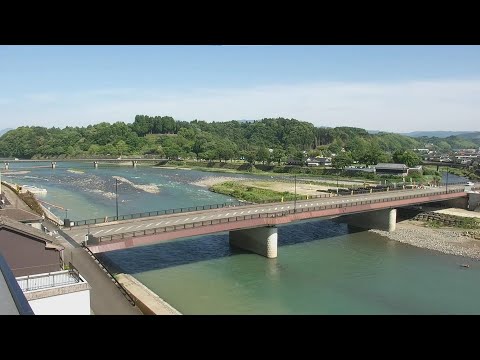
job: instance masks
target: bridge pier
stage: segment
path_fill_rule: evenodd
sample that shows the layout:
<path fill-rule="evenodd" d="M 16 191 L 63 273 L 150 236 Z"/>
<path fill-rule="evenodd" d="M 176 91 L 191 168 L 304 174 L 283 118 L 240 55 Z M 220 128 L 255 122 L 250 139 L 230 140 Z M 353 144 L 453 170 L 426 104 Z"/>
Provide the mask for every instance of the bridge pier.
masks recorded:
<path fill-rule="evenodd" d="M 7 162 L 5 162 L 5 167 L 4 168 L 5 170 L 9 170 L 9 163 Z"/>
<path fill-rule="evenodd" d="M 346 222 L 350 225 L 357 227 L 369 229 L 376 229 L 390 232 L 395 231 L 396 227 L 396 219 L 397 209 L 385 209 L 383 210 L 379 210 L 348 215 L 342 217 L 339 219 Z"/>
<path fill-rule="evenodd" d="M 135 169 L 137 166 L 137 161 L 136 160 L 132 160 L 132 165 Z"/>
<path fill-rule="evenodd" d="M 480 208 L 480 194 L 474 193 L 469 193 L 468 196 L 468 210 L 475 211 L 479 206 Z"/>
<path fill-rule="evenodd" d="M 229 239 L 230 245 L 236 247 L 253 252 L 268 258 L 277 258 L 278 228 L 274 226 L 272 227 L 263 227 L 246 229 L 231 231 L 229 233 Z"/>
<path fill-rule="evenodd" d="M 56 168 L 56 162 L 51 162 L 51 168 L 54 169 Z"/>
<path fill-rule="evenodd" d="M 93 162 L 94 168 L 98 168 L 98 161 L 95 161 Z"/>

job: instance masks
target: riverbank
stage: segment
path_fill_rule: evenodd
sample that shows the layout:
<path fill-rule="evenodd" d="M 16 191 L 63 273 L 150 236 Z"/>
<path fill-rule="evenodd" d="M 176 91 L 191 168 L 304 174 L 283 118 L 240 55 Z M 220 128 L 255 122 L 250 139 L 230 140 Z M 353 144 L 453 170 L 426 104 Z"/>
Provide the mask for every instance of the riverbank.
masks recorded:
<path fill-rule="evenodd" d="M 480 240 L 476 240 L 471 233 L 477 233 L 467 229 L 451 228 L 431 228 L 425 227 L 424 223 L 419 221 L 406 220 L 398 223 L 395 232 L 390 232 L 373 229 L 368 231 L 379 234 L 393 240 L 412 245 L 421 248 L 439 251 L 443 253 L 467 257 L 480 260 Z"/>
<path fill-rule="evenodd" d="M 294 175 L 305 177 L 306 179 L 316 181 L 323 180 L 324 183 L 336 183 L 337 179 L 337 170 L 332 168 L 316 167 L 301 167 L 284 165 L 284 166 L 257 164 L 252 166 L 246 163 L 210 162 L 212 163 L 198 162 L 180 162 L 170 161 L 168 165 L 157 165 L 152 167 L 157 168 L 191 170 L 208 172 L 253 175 L 274 178 L 291 178 L 293 182 Z M 363 177 L 349 176 L 345 174 L 338 177 L 339 184 L 346 185 L 352 185 L 359 186 L 365 183 L 374 184 L 378 184 L 381 179 L 372 180 Z M 323 179 L 318 178 L 323 176 Z"/>
<path fill-rule="evenodd" d="M 119 282 L 135 300 L 137 307 L 141 310 L 144 315 L 182 315 L 181 313 L 136 279 L 132 275 L 122 273 L 115 276 Z"/>
<path fill-rule="evenodd" d="M 253 180 L 249 178 L 222 176 L 208 176 L 191 184 L 208 188 L 227 182 L 231 182 L 240 183 L 245 186 L 253 187 L 270 190 L 281 193 L 284 192 L 295 192 L 295 185 L 292 178 L 291 181 L 265 180 L 261 179 L 257 180 Z M 303 182 L 300 180 L 296 180 L 296 191 L 298 195 L 307 195 L 311 196 L 326 193 L 329 188 L 335 187 L 336 184 L 330 184 L 328 185 L 321 182 Z M 339 182 L 339 186 L 347 186 L 355 184 L 352 182 L 343 181 L 343 183 Z"/>

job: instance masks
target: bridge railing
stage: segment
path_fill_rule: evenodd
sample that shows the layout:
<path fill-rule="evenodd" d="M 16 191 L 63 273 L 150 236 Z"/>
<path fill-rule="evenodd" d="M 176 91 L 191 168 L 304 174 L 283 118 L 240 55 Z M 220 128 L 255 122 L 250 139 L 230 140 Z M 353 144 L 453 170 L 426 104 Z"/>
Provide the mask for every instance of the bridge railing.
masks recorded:
<path fill-rule="evenodd" d="M 139 218 L 179 213 L 195 211 L 215 209 L 220 208 L 227 207 L 231 207 L 244 206 L 254 204 L 249 202 L 231 202 L 220 204 L 215 204 L 195 206 L 180 208 L 169 209 L 139 213 L 130 214 L 115 216 L 107 216 L 107 217 L 73 221 L 74 226 L 89 225 L 114 221 L 129 220 Z"/>
<path fill-rule="evenodd" d="M 98 244 L 105 241 L 120 240 L 136 237 L 150 235 L 193 228 L 248 220 L 260 218 L 274 218 L 287 216 L 291 214 L 331 209 L 336 208 L 341 208 L 378 203 L 425 197 L 452 193 L 463 192 L 463 189 L 453 189 L 446 191 L 441 191 L 430 193 L 412 194 L 387 198 L 367 200 L 344 203 L 339 203 L 328 205 L 315 206 L 298 208 L 271 213 L 262 213 L 239 216 L 234 216 L 225 218 L 193 222 L 184 224 L 167 226 L 109 235 L 105 236 L 93 237 L 90 245 Z"/>
<path fill-rule="evenodd" d="M 256 202 L 238 201 L 228 202 L 220 204 L 203 205 L 180 208 L 169 209 L 124 215 L 103 217 L 104 218 L 98 218 L 83 220 L 72 221 L 74 226 L 91 225 L 108 222 L 117 221 L 156 216 L 196 211 L 215 209 L 227 207 L 234 207 L 250 205 L 272 203 L 279 202 L 276 200 L 272 200 L 270 201 Z M 331 194 L 320 194 L 318 195 L 309 195 L 308 199 L 331 197 Z M 297 196 L 297 200 L 305 200 L 306 195 Z"/>
<path fill-rule="evenodd" d="M 203 205 L 179 208 L 161 210 L 130 214 L 115 216 L 108 216 L 100 218 L 72 221 L 73 226 L 92 225 L 109 222 L 156 216 L 204 210 L 216 209 L 226 207 L 233 207 L 249 205 L 274 203 L 278 203 L 278 200 L 268 200 L 266 201 L 258 202 L 236 201 L 219 204 Z M 303 200 L 323 198 L 335 196 L 332 189 L 330 192 L 316 195 L 297 195 L 297 201 Z M 404 190 L 400 187 L 390 187 L 375 188 L 370 188 L 372 193 L 380 192 L 395 191 L 395 192 L 410 191 L 408 188 Z M 370 193 L 370 190 L 357 190 L 353 189 L 348 191 L 339 191 L 338 195 L 349 195 Z"/>

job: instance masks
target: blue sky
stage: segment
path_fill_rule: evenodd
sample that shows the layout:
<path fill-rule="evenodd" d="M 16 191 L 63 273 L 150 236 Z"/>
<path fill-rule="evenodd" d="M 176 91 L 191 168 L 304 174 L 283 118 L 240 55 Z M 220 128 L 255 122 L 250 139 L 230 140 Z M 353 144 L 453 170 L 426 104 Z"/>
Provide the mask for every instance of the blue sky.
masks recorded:
<path fill-rule="evenodd" d="M 117 121 L 132 122 L 136 114 L 169 115 L 181 120 L 225 121 L 235 119 L 256 119 L 281 116 L 312 122 L 317 126 L 355 126 L 368 129 L 400 132 L 420 130 L 480 130 L 480 46 L 153 46 L 98 46 L 0 46 L 0 128 L 30 125 L 51 127 L 84 126 L 104 121 L 111 123 Z"/>

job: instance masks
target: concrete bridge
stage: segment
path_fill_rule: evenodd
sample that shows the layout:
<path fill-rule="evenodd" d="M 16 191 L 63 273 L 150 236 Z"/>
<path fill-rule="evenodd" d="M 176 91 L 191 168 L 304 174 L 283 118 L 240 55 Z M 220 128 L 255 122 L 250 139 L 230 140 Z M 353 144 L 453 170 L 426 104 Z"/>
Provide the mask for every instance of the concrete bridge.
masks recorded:
<path fill-rule="evenodd" d="M 91 162 L 96 169 L 100 163 L 110 163 L 131 162 L 133 167 L 137 167 L 136 166 L 138 162 L 164 162 L 169 160 L 167 159 L 145 158 L 123 158 L 109 158 L 87 159 L 76 159 L 40 160 L 27 160 L 21 159 L 7 160 L 2 160 L 4 163 L 4 169 L 9 171 L 10 163 L 21 163 L 26 162 L 30 163 L 32 162 L 41 163 L 50 162 L 50 167 L 55 170 L 57 163 L 64 162 Z"/>
<path fill-rule="evenodd" d="M 429 161 L 422 161 L 422 165 L 433 165 L 437 167 L 437 170 L 438 172 L 440 167 L 447 168 L 445 167 L 462 168 L 467 168 L 470 166 L 468 165 L 459 163 L 451 162 L 430 161 Z"/>
<path fill-rule="evenodd" d="M 270 258 L 277 258 L 277 225 L 310 219 L 345 216 L 345 221 L 355 226 L 366 228 L 375 228 L 394 232 L 396 224 L 396 207 L 449 200 L 451 206 L 467 208 L 469 199 L 468 189 L 463 186 L 450 186 L 447 191 L 442 188 L 419 189 L 357 195 L 341 196 L 288 202 L 225 207 L 226 208 L 196 211 L 133 219 L 93 225 L 74 226 L 64 231 L 79 243 L 87 239 L 87 245 L 94 253 L 110 251 L 151 244 L 166 240 L 229 231 L 231 245 L 246 249 Z M 479 195 L 475 201 L 479 202 Z"/>

